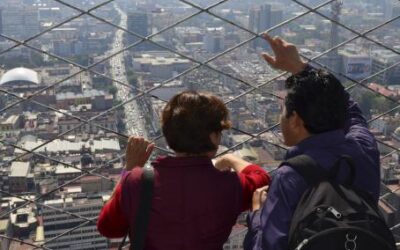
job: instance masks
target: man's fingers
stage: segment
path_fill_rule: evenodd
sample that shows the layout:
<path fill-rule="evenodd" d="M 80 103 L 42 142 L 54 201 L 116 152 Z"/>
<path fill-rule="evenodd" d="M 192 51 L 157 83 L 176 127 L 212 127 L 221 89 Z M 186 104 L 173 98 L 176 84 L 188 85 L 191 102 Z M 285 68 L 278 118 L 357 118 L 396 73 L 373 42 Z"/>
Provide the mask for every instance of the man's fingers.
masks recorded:
<path fill-rule="evenodd" d="M 266 192 L 268 190 L 269 186 L 266 186 L 256 189 L 256 192 L 260 194 L 264 191 Z"/>
<path fill-rule="evenodd" d="M 267 33 L 263 33 L 262 36 L 263 38 L 271 44 L 272 43 L 274 43 L 274 41 L 272 37 Z"/>
<path fill-rule="evenodd" d="M 273 48 L 275 46 L 280 42 L 279 39 L 281 40 L 280 37 L 276 36 L 272 37 L 267 33 L 263 33 L 262 36 Z"/>
<path fill-rule="evenodd" d="M 254 194 L 256 199 L 259 199 L 259 202 L 264 203 L 265 199 L 266 201 L 267 195 L 267 191 L 269 188 L 269 186 L 264 186 L 264 187 L 257 189 L 255 193 Z"/>
<path fill-rule="evenodd" d="M 260 208 L 266 199 L 267 193 L 267 189 L 268 191 L 269 186 L 266 186 L 256 189 L 253 195 L 252 202 L 252 211 L 254 211 L 260 209 Z"/>
<path fill-rule="evenodd" d="M 271 56 L 267 53 L 262 53 L 262 56 L 265 61 L 273 67 L 275 67 L 276 62 L 275 58 Z"/>
<path fill-rule="evenodd" d="M 277 37 L 274 38 L 276 44 L 282 47 L 283 46 L 284 46 L 288 43 L 286 41 L 277 36 Z"/>
<path fill-rule="evenodd" d="M 275 37 L 273 38 L 266 33 L 265 33 L 261 36 L 263 36 L 265 40 L 269 43 L 271 47 L 274 52 L 277 50 L 278 46 L 278 45 L 275 39 L 277 38 Z"/>

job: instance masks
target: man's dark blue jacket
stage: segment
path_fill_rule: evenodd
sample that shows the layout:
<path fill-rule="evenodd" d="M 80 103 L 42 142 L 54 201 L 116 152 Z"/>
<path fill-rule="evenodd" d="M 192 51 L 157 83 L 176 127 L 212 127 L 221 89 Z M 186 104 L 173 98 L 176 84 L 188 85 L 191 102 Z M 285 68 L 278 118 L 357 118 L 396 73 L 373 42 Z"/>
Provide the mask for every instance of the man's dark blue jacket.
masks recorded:
<path fill-rule="evenodd" d="M 347 111 L 346 118 L 346 125 L 344 130 L 336 130 L 314 135 L 304 140 L 297 145 L 288 150 L 286 157 L 288 159 L 301 154 L 305 154 L 310 156 L 318 162 L 323 168 L 328 169 L 331 167 L 339 155 L 346 154 L 352 157 L 356 166 L 356 170 L 355 187 L 368 192 L 378 201 L 380 186 L 380 166 L 379 153 L 377 148 L 377 144 L 374 137 L 368 129 L 366 121 L 362 115 L 361 111 L 355 102 L 350 101 Z M 268 194 L 267 200 L 260 211 L 253 212 L 248 216 L 249 231 L 244 244 L 246 250 L 254 249 L 277 250 L 286 250 L 288 246 L 288 233 L 292 217 L 296 207 L 302 195 L 308 187 L 303 178 L 294 170 L 287 166 L 283 166 L 278 169 L 272 181 Z M 342 167 L 339 173 L 339 180 L 344 178 L 348 173 L 346 168 Z"/>

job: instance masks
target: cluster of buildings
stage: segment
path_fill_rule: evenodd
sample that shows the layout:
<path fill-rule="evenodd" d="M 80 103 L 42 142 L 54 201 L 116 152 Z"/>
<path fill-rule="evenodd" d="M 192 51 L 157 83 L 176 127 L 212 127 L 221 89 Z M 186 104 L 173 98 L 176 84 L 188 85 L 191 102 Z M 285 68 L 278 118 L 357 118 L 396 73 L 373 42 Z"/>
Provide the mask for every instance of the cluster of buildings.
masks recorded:
<path fill-rule="evenodd" d="M 25 68 L 15 68 L 4 73 L 0 81 L 0 86 L 5 90 L 17 94 L 19 98 L 9 96 L 5 96 L 2 100 L 1 107 L 11 106 L 0 117 L 0 131 L 7 136 L 18 134 L 27 134 L 34 133 L 37 135 L 43 133 L 43 137 L 46 138 L 62 133 L 80 124 L 81 120 L 73 117 L 82 117 L 88 119 L 103 111 L 110 109 L 113 106 L 114 96 L 105 90 L 92 89 L 93 85 L 87 76 L 84 81 L 81 76 L 75 78 L 54 87 L 49 87 L 50 84 L 54 84 L 61 76 L 67 76 L 74 70 L 61 71 L 60 75 L 55 75 L 54 71 L 51 78 L 47 69 L 41 69 L 39 73 L 33 70 Z M 116 113 L 111 112 L 96 119 L 96 124 L 100 125 L 107 129 L 115 131 L 116 127 Z M 80 127 L 76 131 L 86 132 L 95 131 L 96 133 L 99 129 L 92 123 Z M 48 89 L 35 96 L 30 98 L 31 95 L 47 87 Z M 14 103 L 25 99 L 25 101 L 17 105 Z M 41 82 L 44 78 L 47 82 Z"/>
<path fill-rule="evenodd" d="M 82 223 L 82 227 L 58 239 L 53 240 L 46 246 L 53 249 L 94 249 L 105 249 L 110 245 L 109 241 L 99 235 L 96 229 L 96 217 L 117 181 L 122 164 L 118 157 L 122 151 L 119 138 L 115 133 L 119 117 L 118 112 L 104 112 L 114 106 L 114 96 L 105 89 L 99 89 L 90 74 L 78 75 L 54 87 L 49 86 L 60 80 L 77 72 L 76 68 L 70 65 L 55 65 L 49 69 L 45 67 L 36 69 L 18 68 L 0 71 L 0 87 L 5 90 L 21 98 L 28 98 L 34 93 L 48 87 L 45 92 L 18 105 L 14 102 L 24 100 L 7 96 L 2 97 L 1 108 L 12 107 L 4 111 L 0 117 L 1 152 L 0 183 L 0 214 L 7 214 L 0 219 L 0 232 L 10 238 L 18 238 L 32 244 L 40 244 Z M 6 239 L 1 239 L 2 249 L 11 249 L 17 243 Z M 24 204 L 28 200 L 40 199 L 40 203 Z M 77 243 L 71 248 L 71 241 Z M 83 122 L 91 118 L 92 122 Z M 84 220 L 90 217 L 90 221 Z"/>
<path fill-rule="evenodd" d="M 0 37 L 0 49 L 4 50 L 14 45 L 14 43 L 6 38 L 22 41 L 37 35 L 42 31 L 49 30 L 31 43 L 32 46 L 44 50 L 61 57 L 82 57 L 82 55 L 95 54 L 103 50 L 107 49 L 107 44 L 111 42 L 115 31 L 113 27 L 99 20 L 87 16 L 83 16 L 56 28 L 52 27 L 75 15 L 74 10 L 53 1 L 36 1 L 14 0 L 9 0 L 0 2 L 0 33 L 6 37 Z M 2 58 L 9 60 L 16 57 L 20 57 L 28 59 L 35 53 L 22 45 L 3 55 Z M 113 21 L 113 16 L 116 16 L 111 4 L 99 10 L 98 14 L 109 21 Z M 74 6 L 84 8 L 86 1 L 70 1 Z"/>

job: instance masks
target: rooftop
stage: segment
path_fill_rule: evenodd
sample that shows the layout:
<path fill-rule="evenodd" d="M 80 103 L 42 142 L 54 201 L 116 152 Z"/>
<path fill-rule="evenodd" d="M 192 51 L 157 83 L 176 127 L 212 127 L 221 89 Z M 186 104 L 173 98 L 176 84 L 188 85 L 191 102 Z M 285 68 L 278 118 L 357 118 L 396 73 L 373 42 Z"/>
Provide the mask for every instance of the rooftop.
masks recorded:
<path fill-rule="evenodd" d="M 19 115 L 12 115 L 8 117 L 5 121 L 1 122 L 1 124 L 6 125 L 11 125 L 15 124 L 18 120 L 19 119 Z"/>
<path fill-rule="evenodd" d="M 47 152 L 51 153 L 64 152 L 80 152 L 83 147 L 89 148 L 94 152 L 102 151 L 106 150 L 115 151 L 120 151 L 121 149 L 118 140 L 114 139 L 105 139 L 95 140 L 83 142 L 72 142 L 70 141 L 57 139 L 49 143 L 45 146 L 39 148 L 35 151 L 39 153 Z M 44 142 L 40 140 L 35 141 L 27 141 L 22 145 L 26 149 L 31 150 L 43 144 Z M 25 151 L 19 149 L 15 149 L 15 153 L 18 154 L 24 153 Z"/>
<path fill-rule="evenodd" d="M 30 165 L 30 163 L 28 162 L 13 162 L 10 169 L 10 177 L 27 177 L 29 173 Z"/>
<path fill-rule="evenodd" d="M 399 61 L 400 57 L 400 55 L 394 53 L 390 51 L 381 49 L 379 49 L 371 52 L 372 56 L 378 60 L 384 62 L 384 63 L 388 63 L 392 62 L 393 63 Z"/>
<path fill-rule="evenodd" d="M 168 57 L 156 56 L 148 54 L 143 54 L 142 57 L 136 58 L 134 59 L 135 63 L 144 64 L 150 64 L 156 66 L 169 65 L 183 63 L 190 63 L 190 60 L 186 59 L 183 59 L 175 57 Z"/>
<path fill-rule="evenodd" d="M 5 220 L 0 220 L 0 233 L 4 233 L 6 231 L 9 226 L 10 220 L 8 219 L 3 219 Z"/>
<path fill-rule="evenodd" d="M 66 174 L 81 173 L 82 171 L 81 169 L 77 169 L 81 167 L 74 168 L 63 165 L 57 165 L 56 167 L 55 174 L 57 175 L 62 174 Z"/>
<path fill-rule="evenodd" d="M 77 98 L 91 98 L 93 97 L 106 95 L 107 94 L 103 91 L 98 90 L 94 89 L 90 89 L 92 90 L 86 90 L 81 93 L 66 92 L 57 94 L 56 97 L 57 100 L 76 99 Z"/>

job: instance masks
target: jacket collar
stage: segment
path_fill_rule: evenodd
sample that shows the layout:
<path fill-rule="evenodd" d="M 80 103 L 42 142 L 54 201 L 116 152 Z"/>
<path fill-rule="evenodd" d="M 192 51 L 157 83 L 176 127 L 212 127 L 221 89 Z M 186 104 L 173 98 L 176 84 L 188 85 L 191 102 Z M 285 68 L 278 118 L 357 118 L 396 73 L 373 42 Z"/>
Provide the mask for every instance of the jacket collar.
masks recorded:
<path fill-rule="evenodd" d="M 345 135 L 343 130 L 339 129 L 340 130 L 335 130 L 322 133 L 313 135 L 305 139 L 296 145 L 288 149 L 285 158 L 286 159 L 302 154 L 307 151 L 311 149 L 320 149 L 325 147 L 329 147 L 335 145 L 343 143 L 345 140 Z"/>

